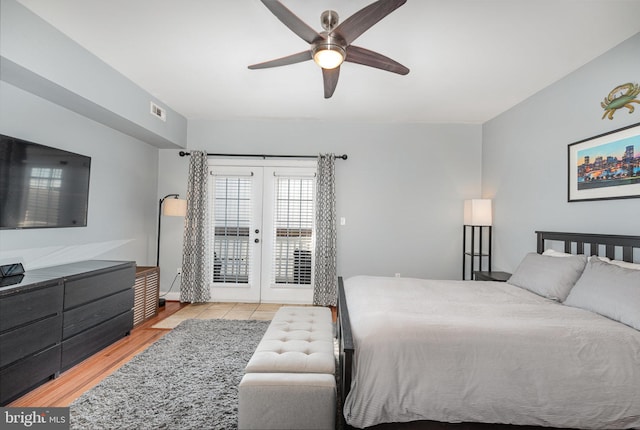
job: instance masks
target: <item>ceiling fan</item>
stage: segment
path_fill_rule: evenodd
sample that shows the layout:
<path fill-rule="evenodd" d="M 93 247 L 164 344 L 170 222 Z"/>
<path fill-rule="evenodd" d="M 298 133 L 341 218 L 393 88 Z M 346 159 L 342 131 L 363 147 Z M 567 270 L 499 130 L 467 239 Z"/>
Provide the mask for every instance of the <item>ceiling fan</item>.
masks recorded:
<path fill-rule="evenodd" d="M 385 56 L 370 50 L 353 45 L 353 41 L 379 21 L 404 4 L 407 0 L 379 0 L 358 11 L 343 22 L 338 25 L 338 14 L 332 10 L 324 11 L 321 15 L 321 23 L 325 31 L 318 33 L 309 26 L 277 0 L 261 0 L 264 5 L 283 23 L 291 30 L 310 45 L 310 49 L 302 52 L 265 62 L 248 66 L 249 70 L 275 67 L 293 64 L 313 59 L 322 69 L 324 85 L 324 98 L 330 98 L 333 94 L 337 85 L 342 61 L 360 64 L 403 75 L 409 74 L 409 69 L 401 64 Z"/>

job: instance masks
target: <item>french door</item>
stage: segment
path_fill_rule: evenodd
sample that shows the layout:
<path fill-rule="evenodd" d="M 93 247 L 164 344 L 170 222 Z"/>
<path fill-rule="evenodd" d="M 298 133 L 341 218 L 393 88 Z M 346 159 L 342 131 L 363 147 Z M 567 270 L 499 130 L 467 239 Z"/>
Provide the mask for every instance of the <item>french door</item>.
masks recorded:
<path fill-rule="evenodd" d="M 312 296 L 315 229 L 315 165 L 283 166 L 256 165 L 250 166 L 214 164 L 210 166 L 209 197 L 210 203 L 211 225 L 210 255 L 212 260 L 211 293 L 213 301 L 269 302 L 276 303 L 312 303 Z"/>

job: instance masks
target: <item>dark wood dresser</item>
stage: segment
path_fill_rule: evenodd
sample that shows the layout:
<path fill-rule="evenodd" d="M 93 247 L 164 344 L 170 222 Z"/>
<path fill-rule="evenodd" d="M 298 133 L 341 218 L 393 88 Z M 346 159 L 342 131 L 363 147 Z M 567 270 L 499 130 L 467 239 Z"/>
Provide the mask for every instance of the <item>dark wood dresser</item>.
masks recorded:
<path fill-rule="evenodd" d="M 38 385 L 55 376 L 129 333 L 133 326 L 134 284 L 136 267 L 134 262 L 91 260 L 28 271 L 23 276 L 2 279 L 0 285 L 0 405 L 4 405 Z"/>

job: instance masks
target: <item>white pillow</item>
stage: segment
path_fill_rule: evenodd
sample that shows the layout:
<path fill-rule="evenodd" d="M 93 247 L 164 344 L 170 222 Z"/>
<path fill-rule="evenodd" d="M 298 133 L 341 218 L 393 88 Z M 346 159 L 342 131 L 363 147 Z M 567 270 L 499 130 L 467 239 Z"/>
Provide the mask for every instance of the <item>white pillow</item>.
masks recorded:
<path fill-rule="evenodd" d="M 596 259 L 591 259 L 587 265 L 583 274 L 571 291 L 564 304 L 592 311 L 640 330 L 640 271 L 621 267 Z"/>
<path fill-rule="evenodd" d="M 618 260 L 611 260 L 605 257 L 597 257 L 601 260 L 617 266 L 629 269 L 636 270 L 640 270 L 640 264 L 636 263 L 632 263 L 624 261 Z"/>
<path fill-rule="evenodd" d="M 534 253 L 529 253 L 525 257 L 507 283 L 526 289 L 544 297 L 554 300 L 560 301 L 564 301 L 577 280 L 579 279 L 583 271 L 587 261 L 586 255 L 573 255 L 560 258 Z"/>
<path fill-rule="evenodd" d="M 574 254 L 567 253 L 558 251 L 551 249 L 547 249 L 541 254 L 544 255 L 555 257 L 568 257 L 574 255 Z M 603 261 L 609 262 L 612 261 L 608 257 L 596 256 L 589 256 L 588 259 L 589 260 L 593 258 L 597 258 Z M 631 263 L 621 262 L 620 263 L 629 264 Z M 638 265 L 638 269 L 640 269 L 640 265 Z M 582 254 L 577 254 L 580 255 L 584 255 Z M 620 266 L 623 267 L 625 266 Z"/>
<path fill-rule="evenodd" d="M 551 249 L 547 249 L 541 254 L 543 255 L 555 257 L 567 257 L 572 256 L 572 254 L 558 251 Z"/>

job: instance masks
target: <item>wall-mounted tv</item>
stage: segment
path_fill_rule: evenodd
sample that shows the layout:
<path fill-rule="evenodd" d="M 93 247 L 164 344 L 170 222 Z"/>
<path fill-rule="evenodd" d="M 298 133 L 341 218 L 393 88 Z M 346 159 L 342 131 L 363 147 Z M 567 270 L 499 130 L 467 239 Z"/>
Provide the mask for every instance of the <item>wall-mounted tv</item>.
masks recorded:
<path fill-rule="evenodd" d="M 89 182 L 91 161 L 90 157 L 0 134 L 0 229 L 52 228 L 57 227 L 83 227 L 87 225 Z"/>

